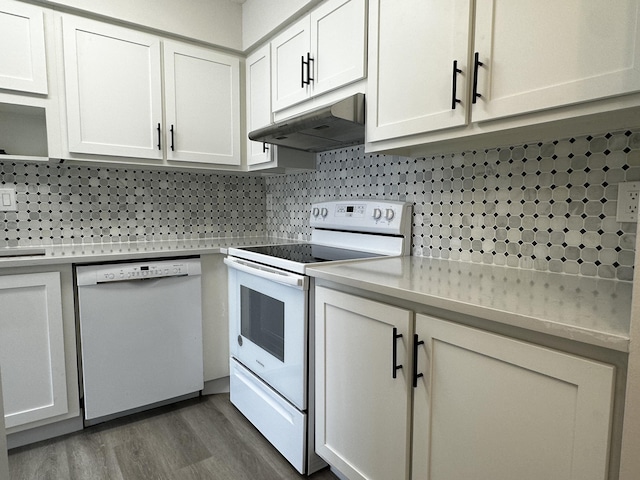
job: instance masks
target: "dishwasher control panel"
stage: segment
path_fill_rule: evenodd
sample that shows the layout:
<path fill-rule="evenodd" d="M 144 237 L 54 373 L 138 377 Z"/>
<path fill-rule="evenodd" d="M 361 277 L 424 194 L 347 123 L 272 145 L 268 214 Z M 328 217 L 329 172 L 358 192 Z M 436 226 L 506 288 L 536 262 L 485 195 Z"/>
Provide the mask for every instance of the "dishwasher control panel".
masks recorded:
<path fill-rule="evenodd" d="M 179 276 L 196 275 L 200 274 L 200 264 L 199 259 L 186 259 L 182 260 L 170 260 L 117 264 L 109 264 L 85 266 L 77 267 L 77 285 L 91 285 L 110 282 L 152 279 Z"/>

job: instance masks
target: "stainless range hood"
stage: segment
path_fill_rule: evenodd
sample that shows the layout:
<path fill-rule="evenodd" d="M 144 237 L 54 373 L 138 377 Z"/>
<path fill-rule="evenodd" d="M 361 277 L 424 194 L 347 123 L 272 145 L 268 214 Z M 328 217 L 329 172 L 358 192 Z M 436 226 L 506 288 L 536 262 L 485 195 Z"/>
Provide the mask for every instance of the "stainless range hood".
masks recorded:
<path fill-rule="evenodd" d="M 358 93 L 331 105 L 274 124 L 251 132 L 248 135 L 251 140 L 312 152 L 319 152 L 363 143 L 365 134 L 364 125 L 364 94 Z"/>

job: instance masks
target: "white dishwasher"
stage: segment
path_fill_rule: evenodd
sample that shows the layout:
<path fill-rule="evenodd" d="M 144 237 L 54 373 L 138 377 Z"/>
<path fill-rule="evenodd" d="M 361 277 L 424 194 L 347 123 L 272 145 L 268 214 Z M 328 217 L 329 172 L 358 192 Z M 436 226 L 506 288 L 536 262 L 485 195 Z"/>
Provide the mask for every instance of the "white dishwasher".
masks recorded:
<path fill-rule="evenodd" d="M 199 258 L 76 266 L 80 332 L 85 424 L 89 425 L 181 397 L 196 393 L 203 389 L 203 362 L 200 263 Z"/>

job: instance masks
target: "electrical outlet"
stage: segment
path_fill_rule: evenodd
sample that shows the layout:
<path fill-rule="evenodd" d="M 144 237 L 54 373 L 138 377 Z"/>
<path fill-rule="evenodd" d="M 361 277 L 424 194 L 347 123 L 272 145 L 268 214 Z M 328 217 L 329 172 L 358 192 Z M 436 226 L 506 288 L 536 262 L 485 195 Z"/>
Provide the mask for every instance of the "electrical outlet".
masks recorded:
<path fill-rule="evenodd" d="M 638 222 L 638 216 L 640 196 L 640 182 L 627 182 L 618 184 L 618 196 L 616 218 L 616 222 Z"/>
<path fill-rule="evenodd" d="M 4 187 L 0 189 L 0 211 L 17 211 L 15 187 Z"/>

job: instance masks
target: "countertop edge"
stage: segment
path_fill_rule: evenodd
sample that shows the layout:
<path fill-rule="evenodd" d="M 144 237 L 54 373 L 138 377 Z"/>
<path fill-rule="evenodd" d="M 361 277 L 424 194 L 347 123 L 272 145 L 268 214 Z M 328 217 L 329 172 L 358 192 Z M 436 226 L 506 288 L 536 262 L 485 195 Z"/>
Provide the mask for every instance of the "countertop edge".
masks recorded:
<path fill-rule="evenodd" d="M 531 316 L 514 313 L 440 297 L 420 292 L 391 287 L 377 283 L 326 271 L 321 268 L 309 268 L 305 271 L 312 277 L 383 295 L 390 296 L 422 305 L 441 309 L 532 331 L 625 353 L 629 352 L 629 338 L 621 335 L 588 329 Z"/>
<path fill-rule="evenodd" d="M 13 268 L 68 264 L 82 264 L 145 259 L 156 259 L 166 257 L 182 257 L 194 255 L 221 254 L 227 254 L 228 248 L 235 246 L 254 245 L 278 243 L 289 243 L 293 241 L 276 237 L 260 236 L 251 236 L 247 237 L 224 237 L 210 238 L 200 240 L 207 245 L 197 245 L 198 240 L 183 240 L 130 243 L 94 244 L 43 246 L 46 255 L 31 255 L 8 257 L 0 257 L 0 271 L 4 268 Z M 183 243 L 180 247 L 175 245 Z"/>

